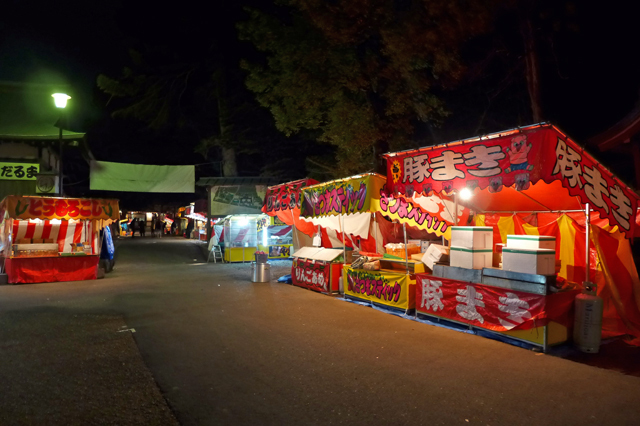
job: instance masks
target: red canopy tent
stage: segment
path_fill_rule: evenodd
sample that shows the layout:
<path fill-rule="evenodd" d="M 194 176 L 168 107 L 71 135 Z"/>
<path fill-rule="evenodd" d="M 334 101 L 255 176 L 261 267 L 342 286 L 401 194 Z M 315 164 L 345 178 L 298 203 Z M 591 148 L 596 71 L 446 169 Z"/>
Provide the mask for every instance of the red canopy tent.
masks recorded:
<path fill-rule="evenodd" d="M 458 201 L 476 212 L 474 224 L 494 226 L 495 243 L 505 242 L 506 234 L 557 235 L 557 255 L 563 263 L 560 275 L 570 281 L 592 280 L 599 284 L 598 294 L 605 300 L 604 335 L 629 334 L 640 338 L 640 284 L 631 253 L 628 239 L 634 238 L 639 195 L 619 179 L 554 125 L 542 123 L 441 145 L 387 154 L 387 191 L 392 194 L 435 193 L 452 194 Z M 473 196 L 463 201 L 460 194 L 465 187 Z"/>

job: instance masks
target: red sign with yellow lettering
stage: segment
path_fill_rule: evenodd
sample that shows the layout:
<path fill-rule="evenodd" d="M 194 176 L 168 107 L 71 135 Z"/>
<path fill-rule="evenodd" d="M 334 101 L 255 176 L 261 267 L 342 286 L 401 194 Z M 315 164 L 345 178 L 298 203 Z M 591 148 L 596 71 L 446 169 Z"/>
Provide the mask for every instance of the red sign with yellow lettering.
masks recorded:
<path fill-rule="evenodd" d="M 49 220 L 54 219 L 73 220 L 115 220 L 119 219 L 119 208 L 117 200 L 107 199 L 81 199 L 26 196 L 7 196 L 4 201 L 8 215 L 14 219 L 42 219 Z"/>

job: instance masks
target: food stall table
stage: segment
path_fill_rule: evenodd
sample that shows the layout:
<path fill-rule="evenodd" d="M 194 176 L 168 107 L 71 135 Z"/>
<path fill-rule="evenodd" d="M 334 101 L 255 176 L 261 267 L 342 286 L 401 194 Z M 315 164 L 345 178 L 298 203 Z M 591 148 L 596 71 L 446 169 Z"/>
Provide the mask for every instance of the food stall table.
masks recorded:
<path fill-rule="evenodd" d="M 542 348 L 545 353 L 549 346 L 567 342 L 568 336 L 569 315 L 577 290 L 564 291 L 550 294 L 541 294 L 536 290 L 532 292 L 440 277 L 427 274 L 416 274 L 416 316 L 441 319 L 483 331 L 489 335 L 494 334 Z"/>
<path fill-rule="evenodd" d="M 400 310 L 406 313 L 415 310 L 415 289 L 416 281 L 415 277 L 417 272 L 424 272 L 424 266 L 422 262 L 387 259 L 378 259 L 381 266 L 380 270 L 353 269 L 350 265 L 345 265 L 343 269 L 345 278 L 344 291 L 345 298 L 354 300 L 367 302 L 395 310 Z"/>
<path fill-rule="evenodd" d="M 304 247 L 293 253 L 292 272 L 292 284 L 305 288 L 324 293 L 334 293 L 339 291 L 339 284 L 340 272 L 343 265 L 342 261 L 343 249 L 330 249 L 319 247 Z"/>

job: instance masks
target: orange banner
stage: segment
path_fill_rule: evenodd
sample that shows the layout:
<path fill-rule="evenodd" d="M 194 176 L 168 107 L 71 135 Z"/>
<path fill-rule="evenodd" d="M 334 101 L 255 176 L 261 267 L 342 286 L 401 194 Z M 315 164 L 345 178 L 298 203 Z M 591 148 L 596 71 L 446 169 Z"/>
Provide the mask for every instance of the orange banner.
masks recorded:
<path fill-rule="evenodd" d="M 119 211 L 118 200 L 108 199 L 84 199 L 62 198 L 27 196 L 7 196 L 4 201 L 8 216 L 14 219 L 41 219 L 45 220 L 58 219 L 67 220 L 71 219 L 78 220 L 119 220 Z"/>

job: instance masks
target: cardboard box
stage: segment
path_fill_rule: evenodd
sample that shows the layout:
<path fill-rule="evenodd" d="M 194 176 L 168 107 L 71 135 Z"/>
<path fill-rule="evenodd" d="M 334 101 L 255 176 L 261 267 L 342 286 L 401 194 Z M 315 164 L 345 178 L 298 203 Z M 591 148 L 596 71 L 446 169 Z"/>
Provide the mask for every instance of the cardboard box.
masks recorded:
<path fill-rule="evenodd" d="M 432 270 L 435 263 L 439 262 L 443 262 L 449 259 L 449 248 L 441 245 L 435 244 L 431 244 L 427 250 L 422 257 L 422 261 L 428 268 Z"/>
<path fill-rule="evenodd" d="M 420 261 L 422 261 L 423 253 L 416 253 L 418 254 L 414 254 L 410 255 L 411 260 Z"/>
<path fill-rule="evenodd" d="M 493 227 L 463 226 L 453 226 L 451 229 L 451 246 L 476 250 L 479 249 L 493 249 Z"/>
<path fill-rule="evenodd" d="M 428 240 L 422 240 L 421 243 L 421 253 L 425 253 L 432 242 Z"/>
<path fill-rule="evenodd" d="M 463 247 L 452 246 L 450 249 L 450 266 L 471 269 L 481 269 L 487 267 L 492 267 L 493 261 L 493 252 L 492 248 L 474 249 Z"/>
<path fill-rule="evenodd" d="M 506 247 L 512 248 L 533 249 L 548 249 L 555 250 L 556 246 L 556 238 L 553 236 L 529 235 L 507 235 L 507 243 Z"/>
<path fill-rule="evenodd" d="M 545 275 L 555 275 L 556 264 L 555 255 L 555 250 L 545 249 L 527 249 L 503 247 L 503 270 L 530 274 Z"/>

